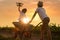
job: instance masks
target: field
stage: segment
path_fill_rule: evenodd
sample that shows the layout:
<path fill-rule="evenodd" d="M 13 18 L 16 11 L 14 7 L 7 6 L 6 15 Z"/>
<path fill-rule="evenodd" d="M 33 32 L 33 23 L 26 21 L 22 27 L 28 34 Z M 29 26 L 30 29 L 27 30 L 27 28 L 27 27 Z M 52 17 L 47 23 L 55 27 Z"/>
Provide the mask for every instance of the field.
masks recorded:
<path fill-rule="evenodd" d="M 7 27 L 2 27 L 4 28 L 0 28 L 0 40 L 18 40 L 19 38 L 18 36 L 16 39 L 14 38 L 15 34 L 15 28 L 9 27 L 11 28 Z M 58 25 L 57 27 L 54 23 L 53 25 L 49 25 L 50 28 L 52 33 L 52 40 L 60 40 L 60 26 Z M 34 40 L 39 40 L 40 38 L 40 26 L 35 27 L 32 25 L 30 25 L 32 31 L 31 34 L 31 39 Z M 33 28 L 34 28 L 34 29 L 33 30 Z"/>

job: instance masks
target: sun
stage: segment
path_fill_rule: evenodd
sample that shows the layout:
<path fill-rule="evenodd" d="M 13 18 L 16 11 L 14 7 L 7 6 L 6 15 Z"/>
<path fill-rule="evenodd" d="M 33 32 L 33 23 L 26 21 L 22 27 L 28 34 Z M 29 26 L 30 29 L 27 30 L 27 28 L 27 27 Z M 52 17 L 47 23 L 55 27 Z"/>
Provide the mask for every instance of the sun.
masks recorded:
<path fill-rule="evenodd" d="M 23 18 L 22 22 L 23 20 L 23 23 L 27 24 L 29 22 L 29 18 L 25 17 L 26 18 Z"/>

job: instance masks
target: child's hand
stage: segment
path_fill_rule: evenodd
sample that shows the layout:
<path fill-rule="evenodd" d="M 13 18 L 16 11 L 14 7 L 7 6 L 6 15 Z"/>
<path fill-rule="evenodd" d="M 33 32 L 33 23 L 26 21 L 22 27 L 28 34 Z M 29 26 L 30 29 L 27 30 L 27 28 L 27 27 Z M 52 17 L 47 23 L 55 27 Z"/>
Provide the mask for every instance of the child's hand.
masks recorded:
<path fill-rule="evenodd" d="M 29 24 L 33 21 L 29 21 L 29 23 L 27 24 Z"/>
<path fill-rule="evenodd" d="M 23 3 L 16 2 L 16 3 L 18 7 L 22 7 Z"/>

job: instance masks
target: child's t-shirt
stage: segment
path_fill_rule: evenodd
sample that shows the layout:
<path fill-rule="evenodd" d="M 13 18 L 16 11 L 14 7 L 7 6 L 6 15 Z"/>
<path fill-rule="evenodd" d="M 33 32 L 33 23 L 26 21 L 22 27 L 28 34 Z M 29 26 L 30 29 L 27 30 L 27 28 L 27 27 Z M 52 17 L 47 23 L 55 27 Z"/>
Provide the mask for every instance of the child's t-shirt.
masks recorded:
<path fill-rule="evenodd" d="M 25 12 L 24 14 L 21 10 L 20 12 L 19 21 L 22 21 L 23 18 L 26 17 Z"/>
<path fill-rule="evenodd" d="M 46 12 L 44 8 L 40 7 L 38 8 L 37 8 L 35 12 L 37 12 L 39 16 L 41 19 L 42 21 L 45 17 L 49 17 L 46 15 Z"/>
<path fill-rule="evenodd" d="M 26 17 L 26 15 L 21 11 L 18 13 L 20 14 L 18 19 L 16 21 L 18 22 L 24 20 L 22 19 Z"/>

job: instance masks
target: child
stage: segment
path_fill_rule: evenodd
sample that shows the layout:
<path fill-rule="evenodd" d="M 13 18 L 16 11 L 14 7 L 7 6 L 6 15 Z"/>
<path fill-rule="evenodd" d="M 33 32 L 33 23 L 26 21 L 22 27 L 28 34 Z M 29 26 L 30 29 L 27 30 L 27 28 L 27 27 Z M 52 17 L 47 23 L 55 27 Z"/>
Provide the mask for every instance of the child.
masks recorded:
<path fill-rule="evenodd" d="M 18 10 L 20 15 L 18 21 L 19 22 L 13 22 L 14 25 L 17 31 L 16 33 L 15 34 L 15 39 L 19 33 L 20 35 L 21 40 L 22 40 L 23 32 L 24 28 L 23 23 L 22 21 L 25 16 L 26 18 L 25 12 L 26 14 L 27 9 L 25 8 L 24 8 L 21 10 L 20 8 L 22 7 L 22 3 L 17 3 Z M 18 29 L 19 30 L 17 30 L 17 29 Z"/>
<path fill-rule="evenodd" d="M 43 24 L 41 28 L 41 35 L 40 40 L 48 40 L 52 40 L 51 36 L 51 32 L 49 26 L 48 28 L 48 24 L 50 20 L 50 19 L 46 14 L 46 12 L 44 8 L 43 7 L 43 2 L 41 1 L 39 1 L 37 5 L 38 6 L 30 22 L 31 22 L 37 13 L 38 13 L 38 14 L 41 19 Z M 47 39 L 44 38 L 44 36 L 45 34 L 44 34 L 47 30 L 47 34 L 46 37 L 47 35 Z"/>
<path fill-rule="evenodd" d="M 17 3 L 18 10 L 20 14 L 18 21 L 21 22 L 22 21 L 25 16 L 26 18 L 25 12 L 26 14 L 27 9 L 25 8 L 21 9 L 23 10 L 20 9 L 22 5 L 21 4 L 23 3 Z"/>
<path fill-rule="evenodd" d="M 27 11 L 27 9 L 25 8 L 21 9 L 23 10 L 20 9 L 22 5 L 22 3 L 17 3 L 18 10 L 20 15 L 18 21 L 19 22 L 13 22 L 14 26 L 15 25 L 17 32 L 15 34 L 15 39 L 19 33 L 21 35 L 19 35 L 21 40 L 22 40 L 22 38 L 25 30 L 25 33 L 29 33 L 27 32 L 29 27 L 29 26 L 23 23 L 23 18 L 27 18 L 25 14 Z M 18 30 L 17 31 L 17 29 L 18 29 Z"/>

